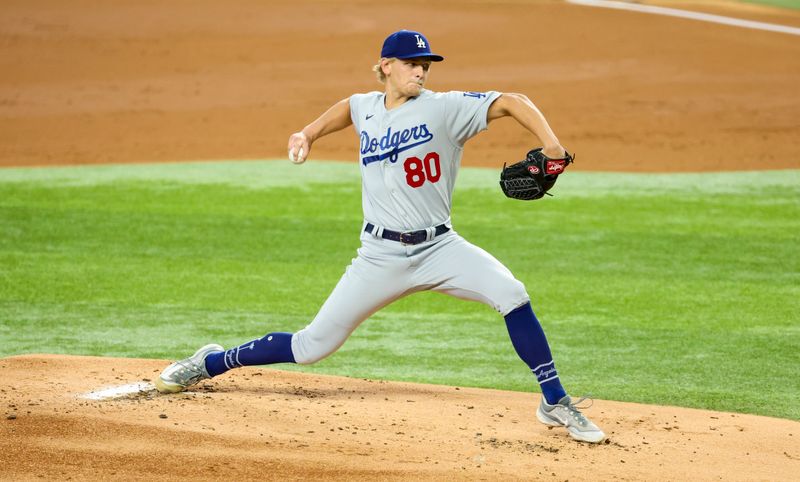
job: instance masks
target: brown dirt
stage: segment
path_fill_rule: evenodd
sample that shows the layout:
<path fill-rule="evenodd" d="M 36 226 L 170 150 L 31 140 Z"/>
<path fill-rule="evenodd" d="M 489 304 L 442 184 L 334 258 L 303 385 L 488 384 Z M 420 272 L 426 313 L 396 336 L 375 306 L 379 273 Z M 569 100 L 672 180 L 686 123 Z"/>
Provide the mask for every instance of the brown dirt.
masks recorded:
<path fill-rule="evenodd" d="M 526 92 L 543 110 L 566 146 L 579 154 L 577 169 L 655 172 L 800 168 L 800 44 L 797 37 L 663 17 L 574 6 L 552 1 L 408 1 L 398 6 L 376 2 L 253 0 L 175 2 L 56 0 L 4 0 L 0 12 L 0 166 L 266 158 L 284 157 L 287 137 L 340 97 L 378 88 L 369 71 L 385 34 L 400 27 L 424 30 L 447 61 L 433 69 L 430 88 Z M 538 395 L 487 390 L 368 381 L 247 368 L 181 395 L 159 396 L 149 392 L 119 400 L 87 401 L 78 395 L 98 388 L 154 378 L 165 361 L 31 355 L 1 359 L 0 479 L 45 479 L 316 478 L 360 479 L 791 480 L 800 472 L 800 423 L 746 415 L 599 401 L 587 412 L 608 431 L 611 443 L 593 447 L 570 440 L 564 431 L 547 429 L 534 420 Z M 463 158 L 466 165 L 498 166 L 525 151 L 532 139 L 509 120 L 502 120 L 472 142 Z M 673 6 L 800 27 L 798 12 L 720 1 L 669 2 Z M 356 135 L 345 131 L 315 145 L 313 158 L 352 160 L 355 156 Z"/>
<path fill-rule="evenodd" d="M 152 380 L 164 366 L 164 361 L 44 355 L 29 355 L 1 359 L 0 457 L 3 479 L 207 479 L 246 480 L 259 479 L 308 480 L 322 478 L 354 480 L 517 480 L 792 480 L 800 469 L 800 423 L 765 417 L 597 400 L 587 411 L 610 435 L 608 444 L 590 445 L 571 440 L 564 429 L 551 430 L 535 421 L 534 410 L 539 396 L 516 392 L 363 380 L 253 368 L 240 369 L 180 395 L 159 395 L 153 389 L 118 399 L 95 401 L 80 397 L 99 388 Z"/>
<path fill-rule="evenodd" d="M 288 134 L 302 127 L 335 101 L 355 92 L 379 89 L 370 71 L 386 33 L 405 26 L 424 30 L 447 61 L 434 67 L 429 85 L 433 89 L 497 90 L 525 92 L 542 108 L 567 148 L 580 154 L 575 169 L 639 171 L 702 171 L 800 167 L 800 43 L 797 36 L 750 30 L 695 21 L 570 5 L 555 1 L 476 1 L 408 0 L 402 9 L 389 2 L 198 0 L 190 4 L 158 1 L 4 0 L 0 12 L 0 166 L 264 158 L 284 158 Z M 507 118 L 471 142 L 463 163 L 497 167 L 520 156 L 535 140 Z M 800 12 L 720 1 L 688 1 L 669 4 L 800 27 Z M 315 146 L 314 159 L 355 159 L 356 134 L 350 130 L 330 136 Z"/>

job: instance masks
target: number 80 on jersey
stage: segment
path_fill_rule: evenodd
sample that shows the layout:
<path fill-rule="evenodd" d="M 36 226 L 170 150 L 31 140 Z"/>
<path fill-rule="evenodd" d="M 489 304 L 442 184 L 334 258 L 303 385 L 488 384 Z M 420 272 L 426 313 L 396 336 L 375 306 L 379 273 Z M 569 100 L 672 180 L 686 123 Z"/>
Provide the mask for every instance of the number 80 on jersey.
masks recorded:
<path fill-rule="evenodd" d="M 427 181 L 435 184 L 440 178 L 441 174 L 440 159 L 439 154 L 435 152 L 430 152 L 424 156 L 424 159 L 413 156 L 406 159 L 403 164 L 406 175 L 406 181 L 409 186 L 413 188 L 419 188 Z"/>

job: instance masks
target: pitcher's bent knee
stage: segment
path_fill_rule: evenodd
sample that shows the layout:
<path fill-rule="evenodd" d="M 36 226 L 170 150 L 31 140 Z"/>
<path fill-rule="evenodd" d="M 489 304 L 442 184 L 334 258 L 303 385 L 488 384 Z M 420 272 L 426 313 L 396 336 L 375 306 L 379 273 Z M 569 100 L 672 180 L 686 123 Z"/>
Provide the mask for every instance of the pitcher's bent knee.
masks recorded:
<path fill-rule="evenodd" d="M 520 306 L 530 301 L 530 298 L 524 284 L 513 277 L 504 287 L 503 292 L 502 299 L 498 301 L 496 308 L 498 312 L 504 316 Z"/>

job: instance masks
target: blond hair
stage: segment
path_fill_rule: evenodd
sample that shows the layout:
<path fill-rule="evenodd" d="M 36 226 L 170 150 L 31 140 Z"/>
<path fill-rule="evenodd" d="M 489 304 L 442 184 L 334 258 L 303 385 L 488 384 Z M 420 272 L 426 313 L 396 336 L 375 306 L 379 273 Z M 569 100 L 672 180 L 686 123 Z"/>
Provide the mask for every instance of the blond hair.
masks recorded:
<path fill-rule="evenodd" d="M 392 62 L 398 59 L 394 58 L 381 58 L 379 62 L 372 67 L 372 71 L 375 72 L 377 80 L 382 84 L 385 84 L 386 80 L 386 76 L 381 67 L 382 62 L 385 60 Z"/>

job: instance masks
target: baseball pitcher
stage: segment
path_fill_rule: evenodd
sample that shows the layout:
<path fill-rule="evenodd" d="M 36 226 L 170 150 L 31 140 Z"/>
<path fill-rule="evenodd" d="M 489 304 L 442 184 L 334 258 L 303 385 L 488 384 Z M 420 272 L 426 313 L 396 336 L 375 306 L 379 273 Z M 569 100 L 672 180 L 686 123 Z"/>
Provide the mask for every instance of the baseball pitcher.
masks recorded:
<path fill-rule="evenodd" d="M 545 334 L 533 311 L 525 286 L 492 255 L 467 241 L 454 230 L 450 217 L 453 191 L 465 143 L 498 118 L 510 116 L 539 139 L 543 146 L 528 153 L 527 160 L 504 169 L 500 183 L 506 196 L 521 199 L 539 199 L 573 158 L 567 153 L 536 106 L 525 95 L 499 92 L 433 92 L 424 88 L 432 63 L 445 60 L 432 52 L 427 37 L 416 31 L 400 30 L 385 38 L 378 64 L 372 67 L 384 90 L 353 95 L 338 102 L 302 130 L 289 136 L 288 155 L 293 163 L 305 163 L 316 140 L 352 125 L 359 137 L 359 161 L 362 178 L 362 202 L 364 221 L 360 234 L 361 248 L 315 317 L 304 329 L 294 333 L 274 332 L 227 350 L 216 344 L 203 346 L 193 356 L 169 365 L 155 382 L 159 392 L 178 392 L 206 378 L 214 377 L 239 366 L 284 363 L 312 364 L 335 352 L 364 320 L 391 302 L 418 291 L 431 290 L 489 305 L 504 317 L 513 346 L 536 378 L 543 395 L 536 416 L 545 425 L 566 427 L 573 439 L 597 444 L 606 438 L 603 432 L 582 414 L 561 384 Z"/>

